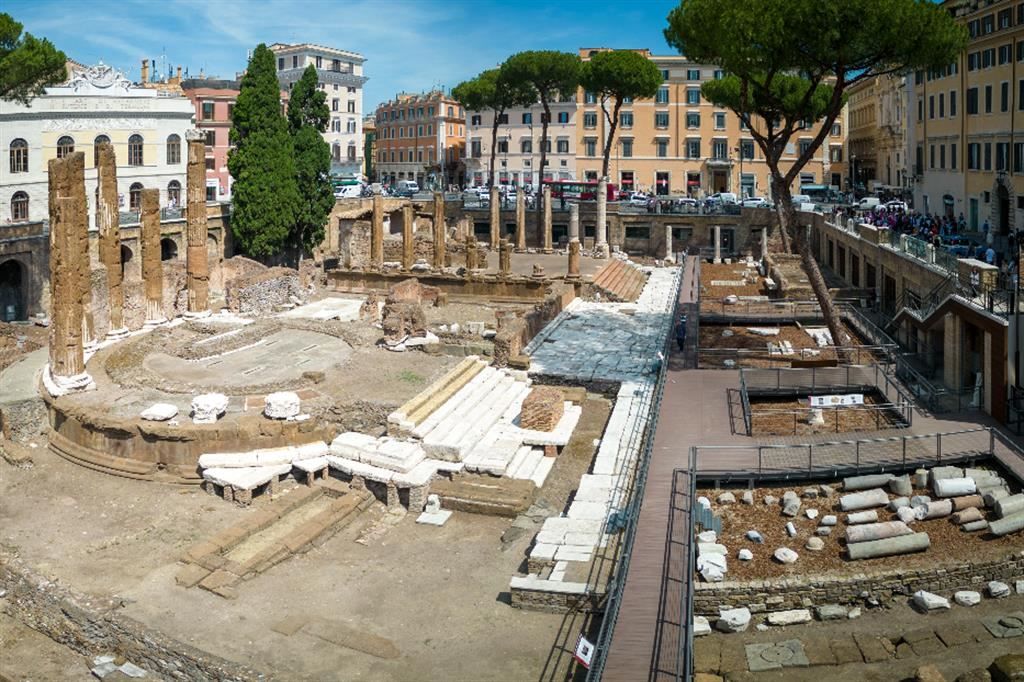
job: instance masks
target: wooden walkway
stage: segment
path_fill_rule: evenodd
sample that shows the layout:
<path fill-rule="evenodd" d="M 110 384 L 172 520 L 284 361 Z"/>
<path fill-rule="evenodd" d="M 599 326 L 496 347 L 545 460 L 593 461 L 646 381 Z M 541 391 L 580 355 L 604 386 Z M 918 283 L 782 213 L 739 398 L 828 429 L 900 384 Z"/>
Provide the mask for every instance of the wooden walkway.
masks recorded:
<path fill-rule="evenodd" d="M 679 300 L 679 311 L 690 311 L 685 352 L 673 346 L 651 454 L 629 568 L 602 676 L 607 681 L 673 680 L 682 664 L 679 642 L 686 642 L 687 617 L 681 613 L 689 586 L 686 569 L 694 559 L 687 554 L 688 537 L 692 530 L 689 474 L 685 470 L 691 445 L 740 446 L 705 451 L 696 469 L 719 471 L 749 467 L 752 458 L 746 447 L 758 444 L 791 444 L 929 434 L 999 426 L 989 415 L 978 413 L 932 416 L 915 411 L 912 428 L 870 433 L 825 434 L 816 437 L 800 436 L 753 439 L 742 434 L 742 416 L 730 402 L 739 386 L 739 370 L 696 370 L 696 284 L 692 257 L 687 263 Z M 1013 474 L 1024 482 L 1024 457 L 1019 449 L 1022 439 L 1007 437 L 1008 446 L 996 440 L 995 454 Z M 797 463 L 795 456 L 776 463 L 797 470 L 805 465 L 806 458 Z M 981 435 L 968 437 L 980 442 Z"/>

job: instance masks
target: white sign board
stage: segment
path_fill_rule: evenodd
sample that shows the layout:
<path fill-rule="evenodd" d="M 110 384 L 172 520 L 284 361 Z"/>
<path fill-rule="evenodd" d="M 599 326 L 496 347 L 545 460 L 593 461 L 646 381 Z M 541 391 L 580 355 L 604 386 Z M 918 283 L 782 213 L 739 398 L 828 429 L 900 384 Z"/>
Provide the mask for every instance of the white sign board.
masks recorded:
<path fill-rule="evenodd" d="M 591 665 L 594 653 L 594 645 L 587 640 L 582 634 L 579 635 L 574 652 L 574 658 L 584 667 L 589 670 Z"/>
<path fill-rule="evenodd" d="M 847 394 L 843 395 L 835 395 L 813 396 L 809 397 L 811 408 L 824 408 L 864 404 L 864 398 L 863 394 Z"/>

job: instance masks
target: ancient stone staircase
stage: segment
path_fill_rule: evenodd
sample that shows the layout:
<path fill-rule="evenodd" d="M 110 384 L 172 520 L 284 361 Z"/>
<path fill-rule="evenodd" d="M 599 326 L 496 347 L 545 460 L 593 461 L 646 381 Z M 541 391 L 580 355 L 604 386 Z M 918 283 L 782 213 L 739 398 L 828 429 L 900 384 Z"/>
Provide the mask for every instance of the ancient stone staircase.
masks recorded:
<path fill-rule="evenodd" d="M 592 285 L 608 300 L 615 302 L 635 302 L 642 291 L 647 281 L 647 274 L 640 268 L 629 261 L 613 258 L 595 275 Z"/>

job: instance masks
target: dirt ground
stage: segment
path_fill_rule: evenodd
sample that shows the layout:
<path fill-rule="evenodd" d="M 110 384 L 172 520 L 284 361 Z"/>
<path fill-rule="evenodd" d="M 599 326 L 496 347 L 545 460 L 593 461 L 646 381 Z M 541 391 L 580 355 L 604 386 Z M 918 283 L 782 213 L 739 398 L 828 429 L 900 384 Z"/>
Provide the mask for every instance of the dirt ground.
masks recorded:
<path fill-rule="evenodd" d="M 47 345 L 48 329 L 32 324 L 15 324 L 0 322 L 0 371 L 12 364 L 24 355 Z"/>
<path fill-rule="evenodd" d="M 926 551 L 910 555 L 853 561 L 847 559 L 845 553 L 846 513 L 839 511 L 839 491 L 830 498 L 803 500 L 800 514 L 792 519 L 781 514 L 781 504 L 765 505 L 762 500 L 766 494 L 780 499 L 788 489 L 800 493 L 809 484 L 796 487 L 760 487 L 753 490 L 754 506 L 739 503 L 742 490 L 733 490 L 737 504 L 721 505 L 715 501 L 722 491 L 708 489 L 697 491 L 712 501 L 712 510 L 722 518 L 722 533 L 718 541 L 729 549 L 728 579 L 741 581 L 790 576 L 855 574 L 866 571 L 907 569 L 961 561 L 965 556 L 974 559 L 997 558 L 1021 549 L 1024 539 L 1018 533 L 997 538 L 985 533 L 964 533 L 946 517 L 912 524 L 914 531 L 928 533 L 932 545 Z M 829 536 L 823 537 L 825 549 L 818 552 L 805 550 L 805 542 L 813 536 L 821 518 L 829 514 L 837 515 L 839 521 Z M 796 564 L 784 565 L 771 558 L 776 549 L 783 546 L 791 548 L 800 555 Z M 879 522 L 897 520 L 896 514 L 884 508 L 878 508 Z M 755 560 L 745 562 L 734 558 L 742 547 L 751 550 Z M 764 538 L 764 544 L 754 543 L 745 537 L 746 531 L 756 529 Z M 787 521 L 792 521 L 797 530 L 797 536 L 790 538 L 785 529 Z M 809 509 L 818 509 L 818 519 L 810 520 L 805 513 Z M 925 490 L 915 490 L 915 494 L 930 494 Z M 992 511 L 984 511 L 987 519 Z"/>
<path fill-rule="evenodd" d="M 377 504 L 319 548 L 291 558 L 240 586 L 238 600 L 225 600 L 204 590 L 179 588 L 174 582 L 180 553 L 196 542 L 260 509 L 259 500 L 245 510 L 195 489 L 128 480 L 86 470 L 40 448 L 33 469 L 15 469 L 0 463 L 0 541 L 16 546 L 23 558 L 42 572 L 84 592 L 117 597 L 124 602 L 126 614 L 204 650 L 287 679 L 306 680 L 336 679 L 340 669 L 347 679 L 376 680 L 448 679 L 453 680 L 537 680 L 552 664 L 561 669 L 569 662 L 559 643 L 566 617 L 510 608 L 508 587 L 511 576 L 522 572 L 533 533 L 507 534 L 513 519 L 455 513 L 443 528 L 418 525 L 412 515 L 394 516 Z M 344 631 L 356 638 L 383 638 L 398 648 L 397 658 L 380 658 L 300 632 L 288 637 L 270 629 L 287 617 L 299 615 L 331 632 Z M 557 515 L 590 457 L 581 451 L 553 471 L 548 484 L 538 493 Z M 21 651 L 35 647 L 15 630 L 14 643 Z M 592 404 L 602 424 L 608 413 L 607 402 Z M 592 455 L 593 432 L 585 435 Z"/>
<path fill-rule="evenodd" d="M 94 679 L 90 673 L 91 663 L 89 658 L 82 656 L 5 614 L 3 610 L 4 598 L 0 599 L 0 680 L 16 682 L 47 682 L 61 680 L 87 680 Z"/>
<path fill-rule="evenodd" d="M 881 408 L 872 406 L 891 405 L 883 397 L 865 394 L 865 404 L 861 406 L 846 406 L 822 409 L 824 424 L 808 424 L 809 407 L 807 399 L 757 397 L 750 399 L 752 432 L 754 436 L 777 435 L 799 435 L 871 431 L 894 428 L 904 423 L 899 412 L 891 408 Z"/>
<path fill-rule="evenodd" d="M 749 331 L 748 326 L 733 326 L 701 324 L 699 342 L 700 353 L 699 358 L 701 368 L 714 368 L 725 367 L 727 359 L 735 362 L 734 367 L 768 367 L 789 366 L 793 360 L 807 359 L 821 360 L 836 358 L 833 348 L 819 348 L 813 338 L 802 329 L 793 324 L 767 325 L 750 325 L 755 327 L 778 327 L 778 335 L 765 336 Z M 769 354 L 767 344 L 771 342 L 777 344 L 781 341 L 788 341 L 796 352 L 792 355 Z M 865 350 L 849 360 L 852 364 L 870 364 L 875 359 Z M 863 340 L 850 328 L 843 324 L 844 331 L 850 336 L 850 345 L 863 345 Z"/>
<path fill-rule="evenodd" d="M 749 268 L 744 261 L 739 263 L 723 264 L 702 263 L 700 269 L 701 291 L 702 297 L 717 299 L 732 294 L 740 296 L 767 296 L 768 292 L 763 277 L 754 269 Z M 745 280 L 746 285 L 712 285 L 711 281 L 738 281 Z"/>

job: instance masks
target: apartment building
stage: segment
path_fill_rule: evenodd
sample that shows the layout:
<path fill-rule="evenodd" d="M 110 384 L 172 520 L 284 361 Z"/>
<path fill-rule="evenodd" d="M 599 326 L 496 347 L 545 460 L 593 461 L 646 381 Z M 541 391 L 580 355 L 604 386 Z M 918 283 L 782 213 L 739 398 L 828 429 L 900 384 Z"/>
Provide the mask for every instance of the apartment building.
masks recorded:
<path fill-rule="evenodd" d="M 658 66 L 664 81 L 654 99 L 626 101 L 621 111 L 610 158 L 609 178 L 623 189 L 648 190 L 660 195 L 687 195 L 697 197 L 719 192 L 733 192 L 747 196 L 766 196 L 770 194 L 770 174 L 761 152 L 749 132 L 733 112 L 715 106 L 702 97 L 700 87 L 703 82 L 723 75 L 716 66 L 695 63 L 682 56 L 657 56 L 646 50 L 638 50 Z M 577 146 L 576 171 L 584 178 L 596 180 L 601 170 L 603 146 L 610 130 L 596 95 L 579 90 L 576 137 Z M 838 119 L 813 160 L 807 163 L 793 187 L 794 191 L 801 185 L 820 184 L 843 188 L 846 169 L 843 162 L 844 124 Z M 783 169 L 787 168 L 817 133 L 819 124 L 809 124 L 800 130 L 783 154 Z M 580 57 L 585 60 L 605 48 L 580 49 Z"/>
<path fill-rule="evenodd" d="M 375 114 L 376 136 L 376 173 L 379 181 L 392 184 L 400 180 L 415 180 L 422 188 L 437 189 L 456 184 L 464 184 L 465 128 L 464 111 L 460 104 L 443 91 L 435 90 L 418 94 L 400 93 L 393 99 L 379 105 Z"/>
<path fill-rule="evenodd" d="M 332 160 L 332 175 L 344 179 L 362 178 L 363 172 L 363 159 L 364 139 L 361 127 L 363 115 L 363 86 L 368 79 L 363 74 L 364 57 L 357 53 L 308 43 L 298 44 L 275 43 L 268 48 L 275 53 L 279 81 L 283 90 L 289 91 L 310 64 L 317 68 L 319 88 L 326 93 L 326 100 L 331 112 L 330 125 L 324 136 L 331 148 Z"/>
<path fill-rule="evenodd" d="M 377 176 L 375 163 L 377 156 L 377 152 L 376 141 L 377 137 L 375 116 L 365 116 L 362 124 L 364 139 L 364 174 L 369 181 L 376 181 Z"/>
<path fill-rule="evenodd" d="M 1024 109 L 1024 74 L 1019 71 L 1024 58 L 1024 4 L 1013 0 L 961 1 L 948 0 L 942 4 L 969 30 L 970 40 L 955 62 L 939 70 L 915 72 L 908 87 L 913 105 L 909 124 L 914 155 L 913 172 L 915 206 L 921 210 L 958 216 L 964 214 L 970 230 L 981 230 L 986 222 L 1001 238 L 1021 229 L 1024 199 L 1015 192 L 1013 178 L 1024 174 L 1024 141 L 1018 141 L 1015 127 Z"/>
<path fill-rule="evenodd" d="M 240 81 L 209 78 L 183 79 L 181 86 L 184 93 L 194 105 L 196 126 L 204 135 L 206 153 L 205 157 L 206 177 L 206 201 L 230 201 L 233 180 L 227 166 L 227 159 L 231 148 L 230 139 L 231 119 L 232 111 L 240 90 Z"/>
<path fill-rule="evenodd" d="M 540 181 L 540 161 L 544 108 L 538 103 L 531 106 L 511 109 L 502 115 L 499 121 L 495 167 L 495 183 L 537 187 Z M 544 176 L 546 180 L 577 180 L 577 105 L 574 97 L 549 104 L 552 119 L 548 127 L 547 155 Z M 489 180 L 489 166 L 494 112 L 490 110 L 467 112 L 466 138 L 467 144 L 466 183 L 476 186 L 486 185 Z"/>

